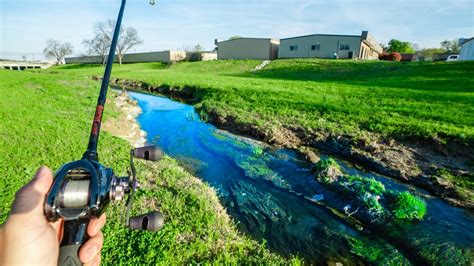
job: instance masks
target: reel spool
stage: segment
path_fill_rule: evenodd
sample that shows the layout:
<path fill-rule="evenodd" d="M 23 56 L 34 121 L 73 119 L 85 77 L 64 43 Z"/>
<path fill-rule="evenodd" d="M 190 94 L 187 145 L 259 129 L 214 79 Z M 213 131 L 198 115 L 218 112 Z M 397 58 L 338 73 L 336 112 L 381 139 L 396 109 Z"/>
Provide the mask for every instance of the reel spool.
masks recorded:
<path fill-rule="evenodd" d="M 60 193 L 60 197 L 61 201 L 60 203 L 63 208 L 80 208 L 84 207 L 88 204 L 89 196 L 89 192 L 90 180 L 69 180 L 65 181 Z"/>

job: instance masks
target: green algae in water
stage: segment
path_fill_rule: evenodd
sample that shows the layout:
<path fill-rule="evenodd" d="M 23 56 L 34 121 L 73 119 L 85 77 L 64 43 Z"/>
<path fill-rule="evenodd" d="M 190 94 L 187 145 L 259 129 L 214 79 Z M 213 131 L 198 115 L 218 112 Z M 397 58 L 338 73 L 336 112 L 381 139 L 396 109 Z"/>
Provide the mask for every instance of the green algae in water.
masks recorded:
<path fill-rule="evenodd" d="M 413 195 L 407 191 L 405 191 L 397 194 L 392 205 L 393 206 L 392 213 L 395 218 L 405 220 L 416 220 L 414 219 L 422 220 L 426 212 L 426 203 L 421 199 Z"/>
<path fill-rule="evenodd" d="M 350 251 L 354 254 L 362 258 L 371 264 L 376 265 L 411 265 L 411 263 L 396 249 L 389 245 L 380 243 L 365 241 L 359 239 L 351 238 L 349 241 Z"/>
<path fill-rule="evenodd" d="M 338 169 L 341 170 L 341 168 L 340 166 L 333 158 L 329 157 L 328 158 L 324 158 L 320 160 L 315 164 L 314 169 L 316 171 L 326 171 L 331 168 L 333 167 Z"/>
<path fill-rule="evenodd" d="M 357 175 L 344 175 L 339 164 L 334 159 L 329 157 L 321 160 L 315 164 L 313 170 L 316 174 L 316 178 L 323 183 L 344 191 L 355 196 L 359 200 L 360 200 L 367 209 L 369 213 L 375 217 L 392 217 L 399 220 L 411 221 L 414 220 L 422 220 L 426 212 L 426 203 L 421 199 L 406 191 L 399 193 L 391 190 L 387 190 L 383 184 L 373 178 L 369 178 Z"/>
<path fill-rule="evenodd" d="M 234 161 L 238 166 L 245 171 L 245 174 L 249 177 L 256 179 L 262 179 L 270 181 L 279 187 L 288 189 L 291 187 L 286 180 L 285 180 L 278 174 L 270 169 L 265 161 L 265 158 L 258 158 L 254 156 L 240 156 Z"/>
<path fill-rule="evenodd" d="M 385 208 L 381 204 L 380 200 L 385 192 L 386 191 L 384 185 L 380 182 L 372 178 L 366 178 L 359 176 L 345 175 L 340 177 L 338 181 L 338 185 L 342 186 L 343 190 L 356 194 L 357 198 L 362 201 L 369 211 L 375 215 L 381 215 L 385 212 Z"/>
<path fill-rule="evenodd" d="M 255 146 L 252 150 L 253 155 L 255 156 L 259 156 L 263 154 L 263 149 L 261 147 Z"/>

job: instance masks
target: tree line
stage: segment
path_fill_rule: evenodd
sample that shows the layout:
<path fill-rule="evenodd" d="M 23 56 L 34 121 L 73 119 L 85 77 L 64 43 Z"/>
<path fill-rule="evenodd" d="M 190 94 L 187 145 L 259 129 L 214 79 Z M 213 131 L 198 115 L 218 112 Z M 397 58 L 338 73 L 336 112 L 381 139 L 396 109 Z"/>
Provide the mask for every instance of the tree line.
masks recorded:
<path fill-rule="evenodd" d="M 415 53 L 420 55 L 424 58 L 433 58 L 434 54 L 447 53 L 459 53 L 461 48 L 457 40 L 445 40 L 440 43 L 440 47 L 432 48 L 427 48 L 421 49 L 415 44 L 411 43 L 407 41 L 402 41 L 395 39 L 393 39 L 388 42 L 388 45 L 381 44 L 385 52 L 391 53 L 393 52 L 411 54 L 415 54 Z"/>

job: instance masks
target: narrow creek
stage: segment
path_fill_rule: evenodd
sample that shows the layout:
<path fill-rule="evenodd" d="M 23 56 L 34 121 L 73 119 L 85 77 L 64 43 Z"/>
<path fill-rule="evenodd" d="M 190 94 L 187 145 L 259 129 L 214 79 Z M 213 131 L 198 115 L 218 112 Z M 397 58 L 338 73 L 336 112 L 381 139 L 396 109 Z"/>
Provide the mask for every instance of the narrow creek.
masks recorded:
<path fill-rule="evenodd" d="M 338 160 L 345 172 L 374 178 L 380 181 L 388 188 L 398 191 L 408 190 L 424 199 L 427 204 L 427 213 L 423 221 L 382 227 L 364 226 L 341 210 L 355 211 L 351 200 L 329 189 L 314 179 L 310 164 L 293 151 L 273 148 L 259 142 L 230 134 L 202 121 L 193 106 L 178 102 L 162 96 L 129 91 L 129 96 L 137 101 L 142 110 L 138 120 L 143 130 L 147 132 L 147 143 L 156 144 L 194 174 L 210 184 L 217 192 L 222 203 L 238 224 L 239 229 L 260 241 L 265 240 L 270 249 L 285 256 L 297 255 L 315 263 L 339 262 L 346 264 L 370 263 L 377 264 L 421 264 L 437 262 L 441 264 L 473 264 L 474 248 L 474 214 L 469 211 L 451 206 L 419 189 L 382 176 L 360 170 L 348 163 Z"/>

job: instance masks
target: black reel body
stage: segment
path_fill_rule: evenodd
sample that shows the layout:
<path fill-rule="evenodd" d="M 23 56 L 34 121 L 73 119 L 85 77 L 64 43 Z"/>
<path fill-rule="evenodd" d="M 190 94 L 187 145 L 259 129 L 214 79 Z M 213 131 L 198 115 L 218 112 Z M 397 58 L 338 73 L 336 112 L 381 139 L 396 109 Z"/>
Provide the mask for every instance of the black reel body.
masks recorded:
<path fill-rule="evenodd" d="M 112 168 L 107 168 L 97 162 L 85 159 L 64 164 L 56 173 L 54 182 L 46 199 L 45 212 L 48 219 L 51 223 L 57 220 L 62 217 L 65 221 L 83 218 L 99 217 L 103 212 L 110 201 L 110 186 L 114 176 Z"/>
<path fill-rule="evenodd" d="M 110 202 L 121 200 L 128 194 L 125 215 L 125 226 L 134 230 L 159 231 L 164 225 L 164 217 L 162 213 L 155 211 L 133 217 L 129 216 L 132 207 L 134 192 L 139 188 L 139 184 L 136 180 L 136 176 L 133 157 L 153 161 L 161 160 L 162 152 L 153 145 L 140 148 L 132 149 L 130 153 L 130 167 L 129 176 L 123 177 L 117 177 L 111 168 L 106 167 L 94 160 L 84 159 L 65 164 L 56 172 L 54 181 L 46 197 L 44 210 L 48 221 L 54 222 L 60 219 L 64 219 L 64 232 L 60 247 L 59 265 L 82 265 L 78 256 L 79 247 L 88 239 L 87 227 L 91 218 L 99 218 L 105 211 Z"/>

